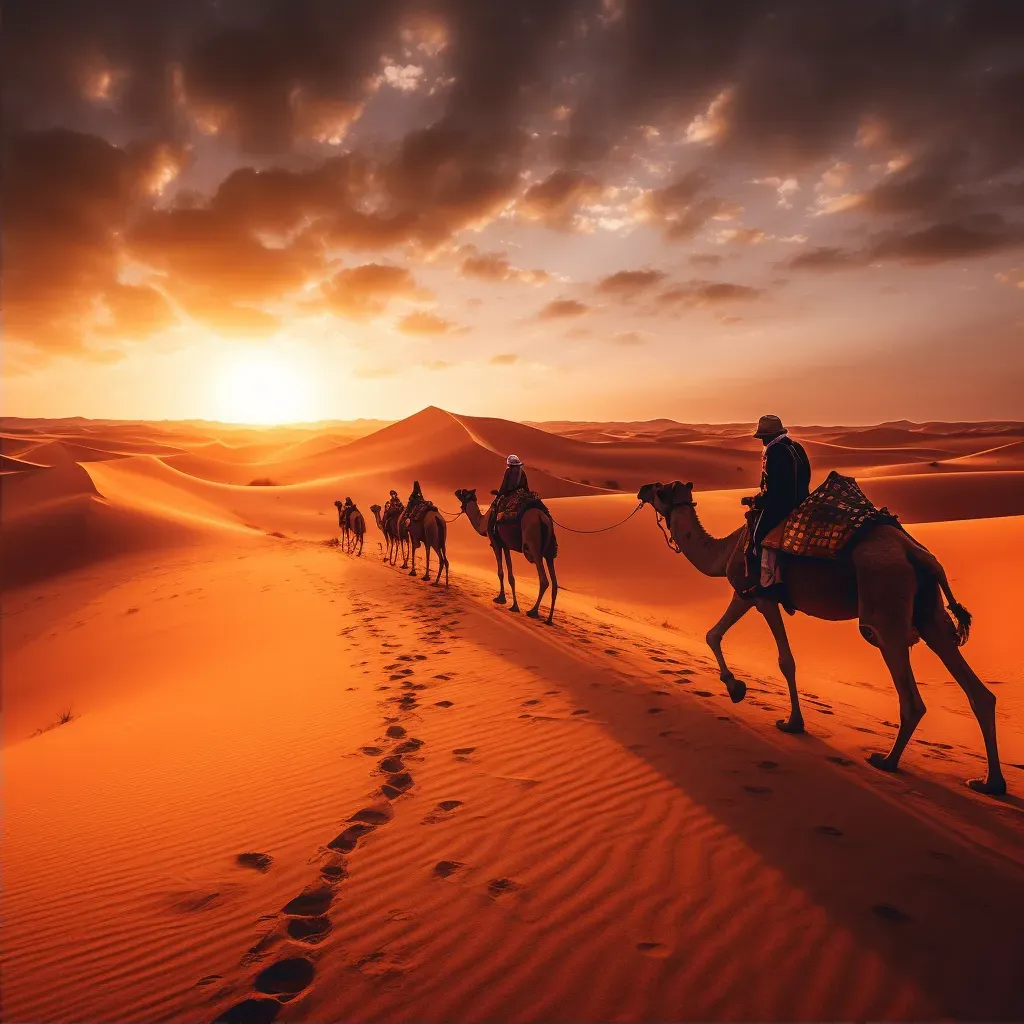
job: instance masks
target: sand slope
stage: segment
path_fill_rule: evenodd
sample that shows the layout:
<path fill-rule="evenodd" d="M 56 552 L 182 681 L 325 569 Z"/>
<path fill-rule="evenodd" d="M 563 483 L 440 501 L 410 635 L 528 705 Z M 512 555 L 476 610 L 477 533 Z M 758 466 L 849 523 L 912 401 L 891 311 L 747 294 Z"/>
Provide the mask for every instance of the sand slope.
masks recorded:
<path fill-rule="evenodd" d="M 896 776 L 875 773 L 863 758 L 890 743 L 898 707 L 882 661 L 851 624 L 788 619 L 809 735 L 793 739 L 773 728 L 787 701 L 766 626 L 750 615 L 727 638 L 726 655 L 751 688 L 742 705 L 729 703 L 702 637 L 729 600 L 724 582 L 703 577 L 666 546 L 648 507 L 611 532 L 588 534 L 629 517 L 636 499 L 601 483 L 692 478 L 703 523 L 718 535 L 740 523 L 739 498 L 756 484 L 757 451 L 736 425 L 612 424 L 526 426 L 432 410 L 351 440 L 341 426 L 275 432 L 182 425 L 4 423 L 3 526 L 4 1019 L 38 1021 L 209 1021 L 243 1003 L 250 1019 L 380 1021 L 767 1019 L 1021 1019 L 1024 985 L 1017 957 L 1024 907 L 1024 679 L 1016 636 L 1015 582 L 1024 570 L 1024 462 L 1012 425 L 891 424 L 873 433 L 815 427 L 815 470 L 825 476 L 829 450 L 851 460 L 873 500 L 896 510 L 944 564 L 956 595 L 976 616 L 965 655 L 997 695 L 1002 759 L 1012 795 L 998 802 L 969 793 L 961 780 L 980 771 L 981 738 L 962 694 L 928 651 L 912 655 L 928 711 Z M 337 533 L 331 500 L 349 493 L 364 507 L 418 478 L 442 508 L 453 511 L 455 486 L 494 487 L 507 450 L 522 455 L 559 524 L 559 608 L 553 630 L 494 606 L 494 557 L 463 516 L 450 524 L 451 588 L 438 590 L 380 563 L 373 523 L 360 561 L 323 544 Z M 531 566 L 515 561 L 521 602 L 532 603 L 537 583 Z M 55 465 L 29 464 L 42 446 Z"/>

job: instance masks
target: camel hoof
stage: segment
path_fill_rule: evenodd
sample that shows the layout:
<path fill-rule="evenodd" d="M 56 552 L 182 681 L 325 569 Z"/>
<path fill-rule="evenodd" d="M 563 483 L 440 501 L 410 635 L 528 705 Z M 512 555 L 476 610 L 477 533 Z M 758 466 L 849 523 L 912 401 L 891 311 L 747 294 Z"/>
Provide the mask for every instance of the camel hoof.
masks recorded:
<path fill-rule="evenodd" d="M 504 594 L 500 594 L 493 599 L 493 603 L 500 605 L 506 604 L 506 598 Z"/>
<path fill-rule="evenodd" d="M 539 612 L 535 609 L 531 609 L 526 612 L 526 616 L 535 619 L 539 619 Z"/>
<path fill-rule="evenodd" d="M 517 604 L 514 604 L 507 610 L 511 613 L 520 613 L 521 610 Z"/>
<path fill-rule="evenodd" d="M 746 684 L 729 673 L 728 675 L 721 676 L 721 681 L 725 684 L 729 696 L 733 703 L 740 703 L 745 697 L 747 689 Z"/>
<path fill-rule="evenodd" d="M 553 620 L 549 618 L 545 620 L 544 624 L 547 626 L 553 626 Z"/>
<path fill-rule="evenodd" d="M 776 727 L 781 731 L 788 734 L 804 734 L 804 723 L 802 719 L 781 719 L 776 721 Z"/>
<path fill-rule="evenodd" d="M 413 577 L 417 575 L 416 571 L 414 570 L 409 570 L 411 571 L 407 574 L 411 577 Z"/>
<path fill-rule="evenodd" d="M 1002 796 L 1006 795 L 1007 789 L 1005 779 L 999 778 L 998 780 L 980 779 L 976 779 L 966 780 L 966 786 L 975 792 L 987 795 Z"/>
<path fill-rule="evenodd" d="M 898 771 L 898 762 L 894 762 L 888 756 L 876 752 L 869 755 L 866 759 L 867 763 L 876 769 L 890 773 L 894 773 Z"/>

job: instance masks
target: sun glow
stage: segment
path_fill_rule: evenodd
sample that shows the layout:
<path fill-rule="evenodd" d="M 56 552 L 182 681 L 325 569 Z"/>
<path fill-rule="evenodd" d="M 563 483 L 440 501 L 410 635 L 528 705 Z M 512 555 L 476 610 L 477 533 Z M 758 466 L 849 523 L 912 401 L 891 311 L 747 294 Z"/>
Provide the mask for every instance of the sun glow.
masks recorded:
<path fill-rule="evenodd" d="M 270 424 L 298 422 L 312 418 L 313 389 L 309 377 L 293 362 L 276 352 L 263 351 L 234 356 L 226 361 L 220 370 L 217 381 L 216 396 L 218 418 L 228 422 Z"/>

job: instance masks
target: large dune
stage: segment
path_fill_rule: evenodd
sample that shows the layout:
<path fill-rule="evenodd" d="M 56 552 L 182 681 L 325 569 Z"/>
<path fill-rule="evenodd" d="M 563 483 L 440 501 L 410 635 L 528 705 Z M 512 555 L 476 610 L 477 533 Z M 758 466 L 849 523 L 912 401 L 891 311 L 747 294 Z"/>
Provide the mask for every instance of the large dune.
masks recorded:
<path fill-rule="evenodd" d="M 730 704 L 703 638 L 729 601 L 729 590 L 670 550 L 649 507 L 636 511 L 636 487 L 651 480 L 693 480 L 701 521 L 718 536 L 741 524 L 740 498 L 756 489 L 761 456 L 746 424 L 517 423 L 427 409 L 401 422 L 258 428 L 212 424 L 4 420 L 0 501 L 3 523 L 4 1019 L 47 1022 L 252 1020 L 379 1021 L 766 1019 L 1022 1019 L 1024 991 L 1018 952 L 1024 908 L 1024 676 L 1016 634 L 1016 582 L 1024 571 L 1024 425 L 935 423 L 793 428 L 810 452 L 817 482 L 832 468 L 857 476 L 872 500 L 893 510 L 943 562 L 956 595 L 975 615 L 966 657 L 997 696 L 1002 761 L 1012 795 L 1001 802 L 971 794 L 961 781 L 981 771 L 981 738 L 963 693 L 935 657 L 918 647 L 912 656 L 928 711 L 896 776 L 874 773 L 863 757 L 890 744 L 899 707 L 883 662 L 851 623 L 788 618 L 809 735 L 789 738 L 773 728 L 788 703 L 766 624 L 751 614 L 728 635 L 726 656 L 751 687 L 744 703 Z M 557 521 L 560 597 L 553 630 L 492 604 L 496 583 L 491 549 L 458 512 L 454 489 L 475 486 L 484 502 L 514 450 Z M 450 589 L 434 588 L 382 564 L 369 505 L 417 479 L 449 519 Z M 369 527 L 362 560 L 339 552 L 333 500 L 348 494 L 363 508 Z M 524 607 L 537 595 L 535 571 L 516 555 L 517 588 Z"/>

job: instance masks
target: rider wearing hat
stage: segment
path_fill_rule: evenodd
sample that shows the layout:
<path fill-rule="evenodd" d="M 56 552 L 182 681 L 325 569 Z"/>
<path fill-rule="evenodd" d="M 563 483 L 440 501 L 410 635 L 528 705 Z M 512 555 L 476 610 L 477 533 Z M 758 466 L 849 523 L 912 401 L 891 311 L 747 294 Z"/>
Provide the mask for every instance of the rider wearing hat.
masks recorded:
<path fill-rule="evenodd" d="M 747 553 L 748 577 L 752 582 L 749 592 L 753 592 L 758 585 L 760 573 L 761 543 L 765 536 L 788 516 L 809 494 L 811 471 L 809 460 L 802 446 L 791 439 L 778 416 L 766 415 L 760 418 L 754 436 L 763 442 L 761 485 L 759 493 L 751 499 L 743 500 L 752 507 L 751 543 Z"/>
<path fill-rule="evenodd" d="M 529 486 L 526 473 L 522 462 L 517 455 L 511 454 L 506 461 L 506 469 L 499 489 L 491 493 L 496 497 L 491 506 L 488 529 L 489 535 L 493 535 L 496 526 L 498 513 L 502 500 L 517 491 L 529 491 Z"/>

